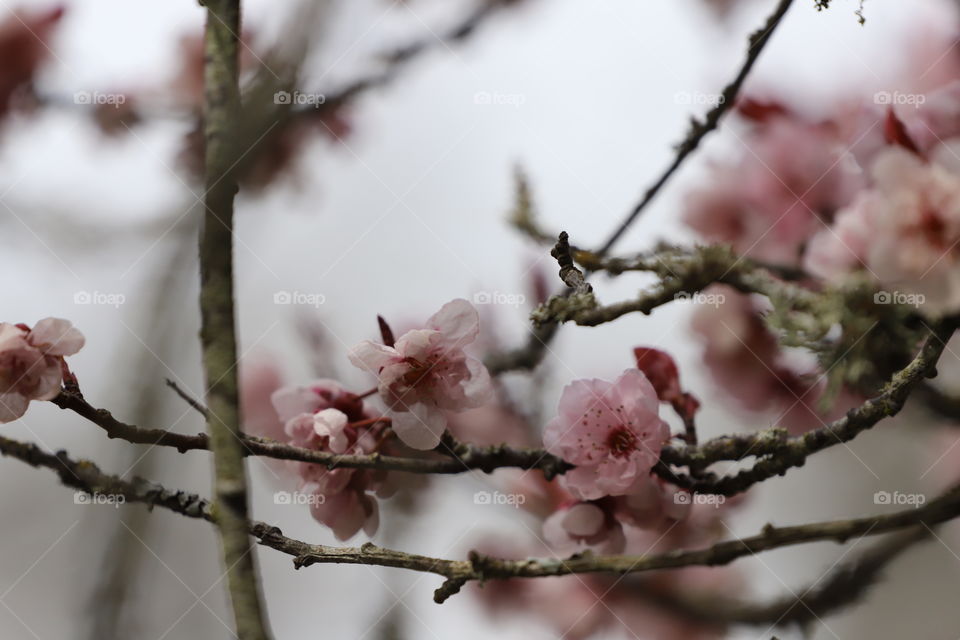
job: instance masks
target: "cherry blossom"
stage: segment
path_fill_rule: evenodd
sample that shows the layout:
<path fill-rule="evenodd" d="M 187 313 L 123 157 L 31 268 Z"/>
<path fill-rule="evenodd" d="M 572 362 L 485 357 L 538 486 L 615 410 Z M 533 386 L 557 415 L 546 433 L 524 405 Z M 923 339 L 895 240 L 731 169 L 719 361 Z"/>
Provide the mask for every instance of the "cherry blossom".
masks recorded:
<path fill-rule="evenodd" d="M 479 317 L 475 308 L 464 299 L 456 299 L 446 304 L 426 322 L 425 328 L 411 330 L 400 336 L 393 347 L 365 340 L 350 351 L 349 358 L 354 365 L 379 376 L 378 389 L 392 419 L 394 431 L 405 444 L 415 449 L 426 450 L 437 446 L 447 426 L 447 412 L 480 407 L 492 398 L 492 388 L 488 372 L 481 362 L 465 354 L 464 347 L 474 342 L 479 332 Z"/>
<path fill-rule="evenodd" d="M 0 422 L 10 422 L 23 416 L 31 400 L 51 400 L 59 394 L 63 377 L 63 357 L 77 353 L 84 346 L 84 337 L 68 320 L 54 318 L 45 318 L 37 323 L 33 329 L 21 324 L 0 323 Z"/>
<path fill-rule="evenodd" d="M 690 494 L 656 477 L 639 479 L 627 494 L 616 498 L 615 513 L 617 519 L 625 524 L 646 529 L 651 529 L 670 525 L 675 522 L 681 522 L 689 516 L 692 505 Z"/>
<path fill-rule="evenodd" d="M 840 272 L 862 266 L 880 285 L 904 294 L 915 294 L 914 300 L 928 313 L 936 315 L 960 309 L 960 252 L 956 249 L 960 241 L 960 174 L 948 169 L 954 149 L 944 146 L 936 150 L 932 161 L 926 161 L 901 147 L 891 147 L 878 154 L 872 168 L 873 188 L 861 194 L 853 204 L 838 215 L 835 229 L 825 230 L 814 237 L 804 265 L 812 274 L 832 279 Z"/>
<path fill-rule="evenodd" d="M 283 421 L 288 442 L 297 446 L 339 454 L 371 454 L 379 449 L 376 414 L 367 409 L 358 396 L 343 389 L 336 381 L 318 380 L 309 385 L 283 388 L 273 393 L 272 400 L 278 416 Z M 335 467 L 331 469 L 324 465 L 301 462 L 291 463 L 299 478 L 300 490 L 313 496 L 309 501 L 312 517 L 331 528 L 338 539 L 347 540 L 362 529 L 370 536 L 376 531 L 379 521 L 379 510 L 374 494 L 383 495 L 384 474 L 372 470 Z"/>
<path fill-rule="evenodd" d="M 575 381 L 565 387 L 559 403 L 558 414 L 545 428 L 544 441 L 547 451 L 577 466 L 562 476 L 565 486 L 580 500 L 591 500 L 605 495 L 624 495 L 638 478 L 646 477 L 658 459 L 662 446 L 670 437 L 668 426 L 659 416 L 659 400 L 655 390 L 644 374 L 635 368 L 626 371 L 612 383 L 597 379 Z"/>
<path fill-rule="evenodd" d="M 617 554 L 623 552 L 625 541 L 622 526 L 614 517 L 611 511 L 604 509 L 600 504 L 589 502 L 576 502 L 561 508 L 545 520 L 543 526 L 544 539 L 557 554 L 568 555 L 588 548 L 600 554 Z"/>

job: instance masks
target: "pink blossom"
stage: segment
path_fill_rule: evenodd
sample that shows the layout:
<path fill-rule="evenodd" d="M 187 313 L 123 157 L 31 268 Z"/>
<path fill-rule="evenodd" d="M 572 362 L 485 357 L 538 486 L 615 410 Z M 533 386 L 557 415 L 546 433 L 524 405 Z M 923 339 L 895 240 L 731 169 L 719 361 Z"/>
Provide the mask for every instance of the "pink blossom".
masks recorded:
<path fill-rule="evenodd" d="M 949 155 L 950 150 L 945 147 L 934 153 L 934 161 L 926 162 L 903 148 L 890 147 L 878 155 L 872 168 L 873 188 L 861 196 L 838 216 L 836 228 L 822 231 L 812 241 L 805 264 L 810 273 L 832 279 L 841 271 L 862 265 L 881 285 L 906 294 L 915 294 L 926 312 L 937 315 L 960 309 L 960 174 L 946 168 L 947 159 L 940 160 L 938 154 Z"/>
<path fill-rule="evenodd" d="M 366 455 L 378 451 L 379 439 L 376 429 L 382 425 L 375 423 L 376 414 L 367 409 L 360 398 L 331 380 L 317 380 L 309 385 L 283 388 L 273 393 L 272 400 L 278 416 L 283 420 L 288 442 L 296 446 L 338 454 Z M 316 520 L 331 528 L 339 540 L 347 540 L 362 529 L 370 535 L 377 530 L 380 515 L 374 493 L 382 493 L 385 476 L 372 470 L 338 467 L 329 468 L 325 465 L 295 462 L 293 467 L 300 479 L 300 489 L 313 495 L 314 499 L 310 501 L 311 513 Z"/>
<path fill-rule="evenodd" d="M 371 416 L 359 397 L 343 388 L 338 382 L 328 379 L 318 379 L 307 385 L 282 387 L 271 394 L 271 401 L 280 420 L 286 424 L 290 419 L 305 413 L 312 414 L 322 409 L 336 408 L 346 414 L 351 421 L 363 420 Z"/>
<path fill-rule="evenodd" d="M 651 529 L 670 526 L 676 522 L 681 522 L 689 516 L 692 505 L 690 494 L 656 477 L 639 479 L 627 494 L 616 498 L 615 513 L 617 519 L 626 524 L 645 529 Z"/>
<path fill-rule="evenodd" d="M 63 375 L 63 357 L 77 353 L 84 344 L 84 336 L 66 320 L 54 318 L 45 318 L 37 323 L 32 330 L 23 325 L 0 323 L 0 422 L 10 422 L 23 416 L 31 400 L 51 400 L 59 394 Z"/>
<path fill-rule="evenodd" d="M 481 406 L 491 399 L 492 389 L 487 369 L 477 360 L 466 355 L 463 348 L 475 340 L 479 332 L 479 317 L 475 308 L 465 300 L 457 299 L 446 304 L 426 322 L 426 328 L 409 331 L 401 336 L 392 348 L 366 340 L 350 351 L 349 358 L 354 365 L 379 376 L 379 392 L 388 409 L 394 431 L 405 444 L 416 449 L 427 450 L 437 446 L 447 425 L 447 411 L 459 411 Z"/>
<path fill-rule="evenodd" d="M 310 511 L 315 520 L 331 528 L 338 540 L 344 541 L 349 539 L 362 529 L 368 536 L 372 536 L 377 531 L 379 524 L 379 509 L 377 500 L 359 487 L 351 487 L 347 490 L 327 495 L 323 494 L 324 499 L 311 502 Z"/>
<path fill-rule="evenodd" d="M 600 554 L 619 554 L 624 550 L 625 542 L 622 526 L 613 516 L 612 512 L 604 509 L 602 504 L 587 502 L 578 502 L 562 507 L 543 522 L 543 538 L 557 554 L 568 555 L 588 548 Z"/>
<path fill-rule="evenodd" d="M 658 417 L 659 401 L 655 390 L 644 374 L 635 368 L 626 371 L 612 383 L 596 379 L 575 381 L 565 387 L 559 403 L 558 414 L 545 428 L 544 441 L 546 450 L 577 466 L 562 476 L 565 486 L 580 500 L 592 500 L 607 495 L 624 495 L 637 479 L 647 476 L 658 459 L 663 444 L 671 437 L 667 424 Z"/>

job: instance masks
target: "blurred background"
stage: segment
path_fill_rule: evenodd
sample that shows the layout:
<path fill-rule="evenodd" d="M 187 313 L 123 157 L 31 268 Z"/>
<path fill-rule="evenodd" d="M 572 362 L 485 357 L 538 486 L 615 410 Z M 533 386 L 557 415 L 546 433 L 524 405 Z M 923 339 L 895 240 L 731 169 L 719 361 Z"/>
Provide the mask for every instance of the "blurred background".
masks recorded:
<path fill-rule="evenodd" d="M 515 201 L 514 170 L 523 168 L 543 227 L 567 231 L 580 247 L 601 244 L 671 158 L 672 148 L 742 63 L 747 37 L 774 7 L 768 0 L 579 1 L 514 0 L 482 15 L 466 37 L 449 36 L 480 3 L 476 0 L 325 0 L 309 3 L 245 1 L 244 62 L 250 72 L 269 66 L 273 53 L 305 34 L 310 42 L 297 85 L 302 92 L 333 96 L 359 78 L 385 76 L 267 149 L 238 199 L 236 257 L 242 363 L 271 363 L 289 384 L 328 374 L 359 390 L 371 381 L 345 361 L 348 347 L 376 335 L 378 312 L 399 327 L 421 321 L 451 298 L 492 294 L 493 303 L 481 308 L 484 338 L 506 347 L 523 343 L 538 280 L 558 287 L 549 248 L 523 237 L 507 223 Z M 202 419 L 164 385 L 169 378 L 196 397 L 203 396 L 198 339 L 196 236 L 203 188 L 194 171 L 203 9 L 194 2 L 61 2 L 5 0 L 0 6 L 0 83 L 5 101 L 0 141 L 0 267 L 4 289 L 3 321 L 32 323 L 45 316 L 67 317 L 87 335 L 87 347 L 70 361 L 90 402 L 130 422 L 191 433 L 203 430 Z M 231 621 L 212 527 L 143 506 L 79 505 L 53 475 L 4 458 L 0 463 L 0 638 L 228 638 Z M 788 100 L 816 117 L 843 101 L 918 84 L 918 72 L 956 55 L 957 7 L 947 0 L 867 0 L 863 27 L 854 0 L 836 0 L 827 12 L 798 0 L 746 83 L 749 93 Z M 437 577 L 379 568 L 319 565 L 295 572 L 288 557 L 259 548 L 268 611 L 277 638 L 552 638 L 561 635 L 541 618 L 494 615 L 468 591 L 439 606 L 431 600 Z M 896 487 L 931 493 L 955 471 L 937 458 L 949 447 L 906 415 L 755 489 L 729 524 L 731 535 L 751 535 L 765 523 L 790 524 L 876 513 L 873 492 Z M 563 326 L 538 375 L 547 418 L 564 383 L 581 376 L 611 378 L 630 365 L 632 346 L 654 345 L 677 356 L 685 384 L 703 400 L 702 436 L 768 427 L 777 415 L 738 413 L 699 361 L 702 347 L 690 331 L 691 304 L 675 304 L 592 329 Z M 960 540 L 955 527 L 899 558 L 861 604 L 800 630 L 777 629 L 778 638 L 960 638 Z M 491 532 L 521 540 L 540 524 L 510 506 L 474 505 L 473 494 L 494 484 L 488 476 L 468 474 L 430 481 L 412 503 L 386 501 L 375 543 L 434 556 L 460 557 Z M 35 403 L 24 418 L 4 427 L 5 434 L 96 461 L 105 470 L 210 495 L 211 457 L 107 441 L 98 428 L 47 403 Z M 710 164 L 742 152 L 736 132 L 723 125 L 618 244 L 621 253 L 695 238 L 679 219 L 685 193 L 704 179 Z M 859 543 L 806 545 L 739 561 L 741 597 L 769 598 L 811 585 Z M 336 542 L 302 505 L 276 504 L 272 495 L 287 482 L 281 470 L 250 458 L 254 516 L 308 542 Z M 601 301 L 629 297 L 650 280 L 630 275 L 593 280 Z M 662 637 L 654 630 L 605 628 L 591 638 Z M 770 638 L 772 629 L 736 626 L 729 638 Z M 384 55 L 419 42 L 423 48 L 399 65 Z"/>

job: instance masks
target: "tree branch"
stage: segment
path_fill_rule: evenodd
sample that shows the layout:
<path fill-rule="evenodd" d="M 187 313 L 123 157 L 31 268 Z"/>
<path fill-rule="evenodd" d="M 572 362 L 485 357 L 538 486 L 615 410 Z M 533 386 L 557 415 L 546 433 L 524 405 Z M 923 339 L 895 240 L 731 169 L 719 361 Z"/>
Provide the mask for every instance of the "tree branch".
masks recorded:
<path fill-rule="evenodd" d="M 777 300 L 787 300 L 793 309 L 808 310 L 814 307 L 818 294 L 797 284 L 781 279 L 767 267 L 736 254 L 729 247 L 718 245 L 688 248 L 664 247 L 629 258 L 604 258 L 594 253 L 574 250 L 573 256 L 579 264 L 592 271 L 604 271 L 615 276 L 627 271 L 645 271 L 654 273 L 661 279 L 652 290 L 643 292 L 634 299 L 603 306 L 595 303 L 591 306 L 574 297 L 553 297 L 532 314 L 535 324 L 571 321 L 583 326 L 595 326 L 613 321 L 626 314 L 637 312 L 648 314 L 658 307 L 698 292 L 713 284 L 726 284 L 743 293 L 758 293 Z"/>
<path fill-rule="evenodd" d="M 709 596 L 690 596 L 678 591 L 664 589 L 646 582 L 627 583 L 628 587 L 637 593 L 645 600 L 692 621 L 707 624 L 740 624 L 785 626 L 789 624 L 804 625 L 856 603 L 877 582 L 888 565 L 917 543 L 929 539 L 932 534 L 930 529 L 920 526 L 897 532 L 873 546 L 854 560 L 841 564 L 806 588 L 792 590 L 790 594 L 764 603 L 743 602 L 713 594 Z"/>
<path fill-rule="evenodd" d="M 206 385 L 207 426 L 214 458 L 215 517 L 221 545 L 238 638 L 242 640 L 267 640 L 270 636 L 259 590 L 259 583 L 251 541 L 247 530 L 248 500 L 243 444 L 240 439 L 233 273 L 233 221 L 236 181 L 231 171 L 239 156 L 235 144 L 240 118 L 240 94 L 238 82 L 238 35 L 240 31 L 240 0 L 206 0 L 207 16 L 204 44 L 205 215 L 200 241 L 200 273 L 201 338 Z"/>
<path fill-rule="evenodd" d="M 739 558 L 765 551 L 807 542 L 831 540 L 842 543 L 854 537 L 878 534 L 919 525 L 933 526 L 960 516 L 960 488 L 960 484 L 921 507 L 863 518 L 830 521 L 783 527 L 765 526 L 759 534 L 741 539 L 729 540 L 696 550 L 676 550 L 654 555 L 596 556 L 589 553 L 577 554 L 568 558 L 531 558 L 523 560 L 506 560 L 470 552 L 468 560 L 441 559 L 384 548 L 368 543 L 358 547 L 335 547 L 311 544 L 284 536 L 278 528 L 262 522 L 244 521 L 244 527 L 264 545 L 293 557 L 296 568 L 319 564 L 357 564 L 400 568 L 439 575 L 448 579 L 435 593 L 435 600 L 441 602 L 458 591 L 465 582 L 517 578 L 533 578 L 588 573 L 624 574 L 697 565 L 714 566 L 727 564 Z M 122 496 L 128 501 L 163 507 L 189 517 L 216 522 L 210 503 L 196 495 L 168 489 L 140 478 L 129 481 L 102 472 L 94 463 L 85 460 L 75 461 L 62 451 L 52 455 L 31 443 L 25 443 L 0 436 L 0 453 L 31 465 L 55 470 L 63 484 L 88 493 Z"/>
<path fill-rule="evenodd" d="M 442 474 L 456 474 L 475 469 L 489 473 L 499 468 L 540 469 L 549 480 L 570 468 L 569 464 L 541 449 L 510 448 L 504 445 L 484 447 L 459 443 L 452 449 L 452 455 L 434 458 L 413 458 L 375 454 L 369 455 L 341 455 L 290 445 L 269 439 L 240 434 L 239 438 L 245 455 L 253 455 L 319 464 L 329 467 L 364 468 L 415 473 Z M 205 434 L 182 434 L 160 429 L 144 428 L 116 420 L 108 410 L 94 408 L 78 392 L 64 391 L 51 402 L 63 409 L 72 411 L 104 429 L 108 437 L 135 443 L 168 446 L 183 452 L 194 450 L 210 450 L 210 438 Z"/>
<path fill-rule="evenodd" d="M 803 465 L 809 456 L 828 447 L 851 440 L 886 417 L 895 415 L 902 409 L 912 390 L 924 379 L 935 375 L 936 364 L 957 326 L 957 319 L 951 318 L 936 325 L 913 360 L 893 376 L 882 392 L 827 425 L 792 438 L 783 428 L 714 438 L 696 445 L 677 444 L 665 446 L 653 471 L 671 483 L 701 493 L 732 495 L 743 492 L 756 483 Z M 476 469 L 489 473 L 499 468 L 540 469 L 548 480 L 571 469 L 572 465 L 541 449 L 511 448 L 505 445 L 485 447 L 459 443 L 444 458 L 413 458 L 378 455 L 339 455 L 240 434 L 239 439 L 243 455 L 255 455 L 320 464 L 328 467 L 367 468 L 415 473 L 454 474 Z M 109 438 L 120 438 L 131 442 L 171 446 L 181 451 L 210 449 L 210 440 L 205 434 L 187 435 L 156 429 L 145 429 L 118 421 L 108 411 L 94 408 L 76 392 L 65 391 L 52 401 L 62 408 L 74 411 L 105 430 Z M 702 471 L 715 462 L 743 460 L 748 457 L 758 458 L 753 467 L 732 476 L 720 477 Z M 689 476 L 672 468 L 688 466 L 693 473 Z"/>
<path fill-rule="evenodd" d="M 895 375 L 879 395 L 848 411 L 846 415 L 822 427 L 798 436 L 789 437 L 784 429 L 771 429 L 752 434 L 719 437 L 695 447 L 681 445 L 664 448 L 655 472 L 666 480 L 696 492 L 732 495 L 742 492 L 754 484 L 774 476 L 785 474 L 790 468 L 802 466 L 810 455 L 836 444 L 850 441 L 859 434 L 871 428 L 884 418 L 896 415 L 903 407 L 912 391 L 922 380 L 936 375 L 936 365 L 948 341 L 957 327 L 957 320 L 950 317 L 935 326 L 912 361 Z M 731 476 L 718 478 L 712 474 L 692 476 L 680 475 L 672 471 L 668 465 L 686 465 L 697 471 L 719 460 L 741 460 L 751 455 L 759 458 L 752 467 Z"/>

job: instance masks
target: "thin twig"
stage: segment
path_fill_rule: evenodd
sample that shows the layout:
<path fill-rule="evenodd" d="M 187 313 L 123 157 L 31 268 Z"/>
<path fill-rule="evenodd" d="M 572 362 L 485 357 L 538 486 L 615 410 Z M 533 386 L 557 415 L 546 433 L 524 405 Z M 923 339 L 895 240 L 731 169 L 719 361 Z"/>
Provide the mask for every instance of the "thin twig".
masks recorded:
<path fill-rule="evenodd" d="M 201 403 L 186 392 L 185 390 L 181 389 L 177 383 L 171 379 L 167 378 L 165 380 L 166 385 L 170 388 L 191 407 L 196 410 L 199 414 L 205 418 L 208 418 L 208 411 Z"/>
<path fill-rule="evenodd" d="M 268 439 L 241 434 L 240 439 L 245 455 L 253 455 L 319 464 L 332 468 L 364 468 L 426 474 L 457 474 L 472 470 L 479 470 L 490 473 L 499 468 L 539 469 L 550 479 L 572 467 L 569 464 L 541 449 L 512 448 L 504 445 L 483 447 L 459 443 L 453 452 L 454 456 L 413 458 L 375 454 L 367 455 L 343 455 L 295 446 Z M 129 442 L 172 447 L 181 452 L 210 449 L 210 440 L 207 434 L 182 434 L 161 429 L 145 428 L 119 421 L 109 411 L 93 407 L 79 394 L 65 391 L 51 401 L 60 408 L 72 411 L 103 429 L 109 438 L 118 438 Z"/>
<path fill-rule="evenodd" d="M 722 117 L 735 103 L 743 84 L 763 50 L 790 7 L 793 0 L 779 0 L 778 4 L 763 26 L 752 34 L 749 39 L 746 58 L 733 81 L 724 88 L 717 103 L 706 115 L 703 121 L 692 119 L 691 128 L 684 140 L 677 146 L 675 157 L 664 172 L 645 193 L 642 198 L 599 250 L 600 255 L 606 254 L 623 235 L 655 197 L 684 162 L 697 148 L 705 136 L 717 128 Z"/>

